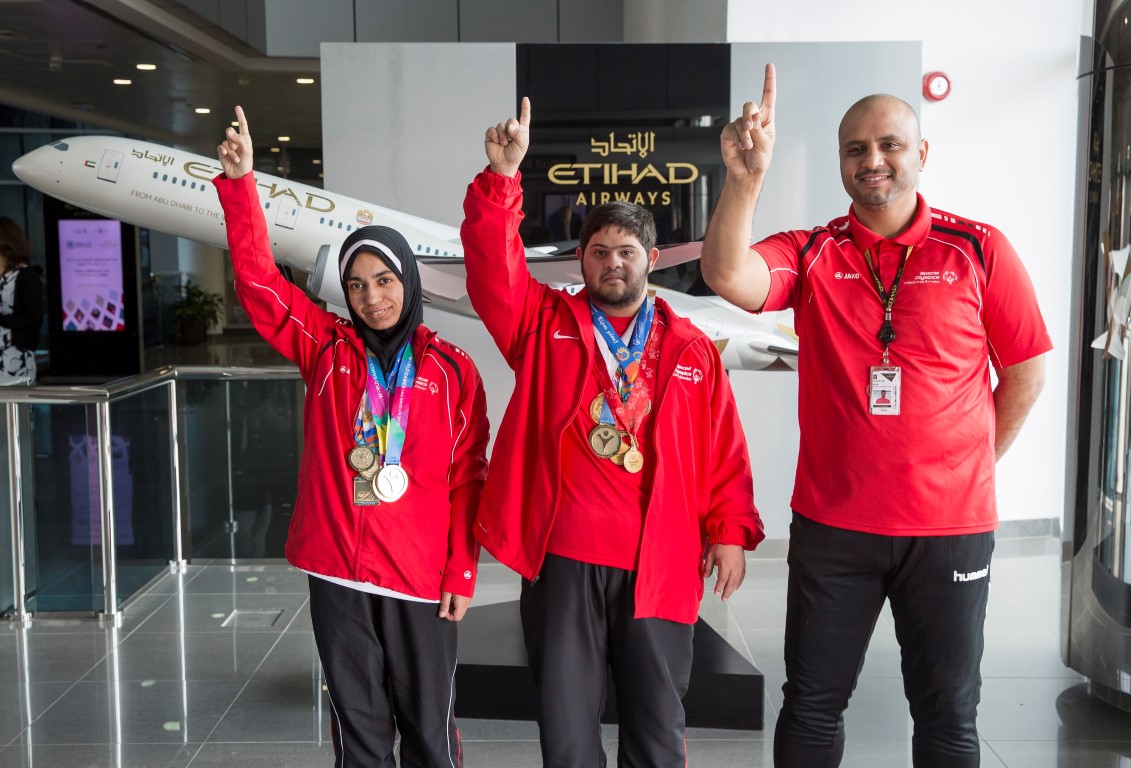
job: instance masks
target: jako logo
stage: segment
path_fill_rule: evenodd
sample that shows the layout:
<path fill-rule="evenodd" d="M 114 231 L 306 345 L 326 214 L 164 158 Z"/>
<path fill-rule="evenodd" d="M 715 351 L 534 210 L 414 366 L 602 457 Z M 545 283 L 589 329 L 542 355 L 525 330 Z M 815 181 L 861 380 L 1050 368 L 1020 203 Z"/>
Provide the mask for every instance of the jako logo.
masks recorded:
<path fill-rule="evenodd" d="M 860 279 L 860 273 L 843 273 L 838 271 L 834 275 L 835 279 L 839 280 L 844 279 Z"/>
<path fill-rule="evenodd" d="M 981 579 L 987 577 L 989 572 L 989 567 L 987 567 L 977 571 L 965 573 L 954 572 L 953 582 L 966 582 Z"/>

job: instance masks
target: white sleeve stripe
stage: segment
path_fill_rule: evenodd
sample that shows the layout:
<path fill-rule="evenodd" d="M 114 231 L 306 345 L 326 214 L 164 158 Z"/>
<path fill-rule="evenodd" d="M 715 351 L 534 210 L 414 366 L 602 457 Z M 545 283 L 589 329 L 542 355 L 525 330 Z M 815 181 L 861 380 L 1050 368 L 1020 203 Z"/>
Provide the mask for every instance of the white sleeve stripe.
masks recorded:
<path fill-rule="evenodd" d="M 252 282 L 252 286 L 266 291 L 271 294 L 282 307 L 287 310 L 288 318 L 299 325 L 302 332 L 305 335 L 312 341 L 317 344 L 318 340 L 306 330 L 305 325 L 302 321 L 290 314 L 290 308 L 273 289 L 264 285 Z"/>

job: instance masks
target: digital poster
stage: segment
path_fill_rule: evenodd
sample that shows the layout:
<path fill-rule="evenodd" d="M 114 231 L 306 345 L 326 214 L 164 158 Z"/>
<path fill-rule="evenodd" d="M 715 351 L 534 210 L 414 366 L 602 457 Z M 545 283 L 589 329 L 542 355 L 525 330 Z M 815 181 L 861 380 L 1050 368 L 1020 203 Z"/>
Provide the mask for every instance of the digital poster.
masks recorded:
<path fill-rule="evenodd" d="M 62 306 L 62 326 L 65 331 L 125 331 L 125 309 L 123 305 L 122 234 L 120 221 L 99 219 L 62 219 L 58 221 L 59 237 L 60 279 Z"/>

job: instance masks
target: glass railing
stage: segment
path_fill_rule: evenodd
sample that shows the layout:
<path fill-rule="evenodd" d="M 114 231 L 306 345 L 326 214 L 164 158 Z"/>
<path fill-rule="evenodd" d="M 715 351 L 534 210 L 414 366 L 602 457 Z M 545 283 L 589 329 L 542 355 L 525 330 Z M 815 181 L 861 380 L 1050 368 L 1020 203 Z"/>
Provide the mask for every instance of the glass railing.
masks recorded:
<path fill-rule="evenodd" d="M 167 569 L 187 562 L 281 557 L 296 487 L 302 438 L 303 383 L 294 367 L 216 368 L 178 366 L 117 381 L 104 386 L 1 388 L 0 450 L 9 472 L 0 474 L 0 509 L 7 509 L 0 536 L 0 610 L 25 624 L 33 613 L 97 613 L 117 625 L 121 603 Z"/>

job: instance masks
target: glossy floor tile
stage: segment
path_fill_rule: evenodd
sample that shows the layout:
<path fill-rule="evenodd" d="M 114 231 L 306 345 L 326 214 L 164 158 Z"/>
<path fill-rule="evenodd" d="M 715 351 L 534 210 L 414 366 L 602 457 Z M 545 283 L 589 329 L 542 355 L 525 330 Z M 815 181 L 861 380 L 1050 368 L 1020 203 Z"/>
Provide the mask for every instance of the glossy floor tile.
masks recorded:
<path fill-rule="evenodd" d="M 37 618 L 29 630 L 0 626 L 0 767 L 199 768 L 210 766 L 281 768 L 333 765 L 328 710 L 307 609 L 306 576 L 277 561 L 246 565 L 192 565 L 182 574 L 165 574 L 126 606 L 122 628 L 107 630 L 91 619 Z M 984 768 L 1110 768 L 1131 765 L 1131 717 L 1091 697 L 1081 677 L 1061 664 L 1059 653 L 1060 589 L 1059 542 L 1046 539 L 999 543 L 994 562 L 979 717 Z M 708 593 L 701 614 L 706 621 L 765 674 L 764 731 L 687 730 L 689 766 L 772 766 L 772 735 L 782 698 L 786 568 L 783 559 L 750 558 L 746 583 L 726 605 Z M 883 612 L 846 717 L 845 768 L 910 767 L 911 724 L 904 699 L 890 612 Z M 459 725 L 467 768 L 512 768 L 541 765 L 537 728 L 532 722 L 462 719 Z M 519 579 L 490 560 L 481 567 L 478 606 L 516 599 Z M 605 744 L 611 763 L 616 759 L 616 726 L 604 726 Z"/>

